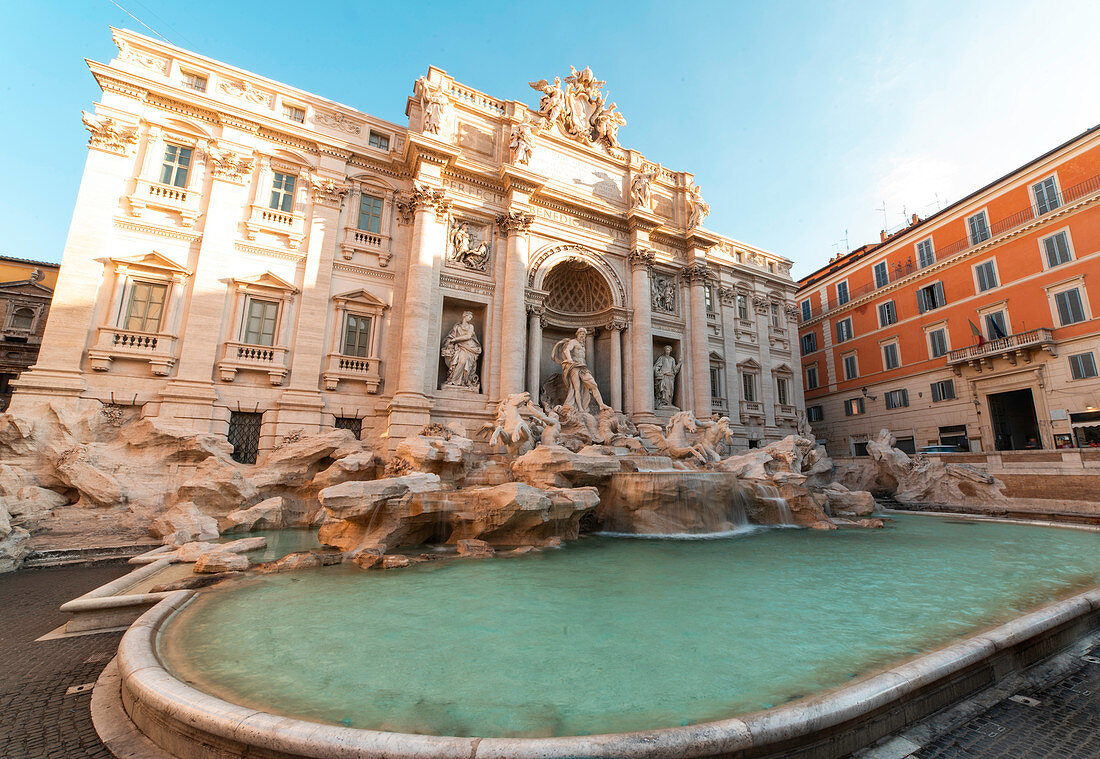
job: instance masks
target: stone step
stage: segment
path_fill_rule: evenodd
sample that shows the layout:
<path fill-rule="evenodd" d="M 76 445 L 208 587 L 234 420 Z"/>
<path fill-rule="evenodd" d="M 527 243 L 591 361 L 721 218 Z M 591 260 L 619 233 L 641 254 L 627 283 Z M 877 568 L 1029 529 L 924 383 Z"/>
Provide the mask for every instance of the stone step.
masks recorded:
<path fill-rule="evenodd" d="M 25 559 L 22 567 L 27 568 L 80 565 L 125 559 L 142 554 L 159 546 L 160 542 L 143 542 L 122 545 L 73 548 L 41 549 L 32 551 Z"/>

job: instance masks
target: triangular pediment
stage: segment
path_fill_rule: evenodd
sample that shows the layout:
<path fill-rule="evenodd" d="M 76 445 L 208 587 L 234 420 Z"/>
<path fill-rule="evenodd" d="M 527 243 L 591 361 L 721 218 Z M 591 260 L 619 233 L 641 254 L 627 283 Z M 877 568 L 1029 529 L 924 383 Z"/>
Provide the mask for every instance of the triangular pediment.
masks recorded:
<path fill-rule="evenodd" d="M 738 363 L 738 367 L 749 369 L 760 369 L 760 364 L 755 360 L 751 358 L 748 358 Z"/>
<path fill-rule="evenodd" d="M 332 296 L 334 300 L 377 308 L 388 308 L 388 304 L 383 301 L 375 295 L 364 289 L 360 289 Z"/>
<path fill-rule="evenodd" d="M 782 363 L 772 369 L 773 373 L 784 374 L 792 374 L 793 376 L 793 371 L 789 365 L 785 363 Z"/>
<path fill-rule="evenodd" d="M 240 287 L 256 287 L 273 289 L 296 294 L 298 290 L 296 286 L 272 272 L 268 271 L 252 277 L 244 278 L 235 278 L 233 281 Z"/>
<path fill-rule="evenodd" d="M 35 297 L 52 297 L 53 291 L 52 289 L 33 280 L 27 279 L 0 283 L 0 293 L 11 296 L 16 295 Z"/>
<path fill-rule="evenodd" d="M 110 258 L 110 261 L 118 267 L 135 268 L 140 268 L 189 276 L 191 272 L 171 259 L 155 251 L 152 251 L 143 255 L 127 257 Z"/>

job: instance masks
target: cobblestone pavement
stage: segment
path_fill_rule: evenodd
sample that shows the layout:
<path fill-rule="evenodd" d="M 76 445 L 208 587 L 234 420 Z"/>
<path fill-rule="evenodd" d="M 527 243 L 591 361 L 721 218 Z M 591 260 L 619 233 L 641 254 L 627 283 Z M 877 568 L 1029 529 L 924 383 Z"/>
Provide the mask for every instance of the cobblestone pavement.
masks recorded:
<path fill-rule="evenodd" d="M 68 688 L 93 683 L 115 653 L 122 633 L 96 634 L 35 643 L 35 639 L 65 623 L 66 617 L 58 608 L 61 604 L 124 574 L 133 568 L 122 562 L 107 565 L 37 569 L 0 575 L 0 757 L 7 759 L 75 759 L 85 757 L 111 759 L 111 755 L 96 734 L 89 715 L 90 689 L 67 695 Z"/>
<path fill-rule="evenodd" d="M 1015 695 L 1039 702 L 1031 704 L 1009 699 L 1002 700 L 983 713 L 958 726 L 912 755 L 916 759 L 1100 759 L 1100 664 L 1083 660 L 1075 671 L 1052 684 L 1019 690 Z M 1090 656 L 1100 661 L 1100 645 L 1090 652 Z"/>

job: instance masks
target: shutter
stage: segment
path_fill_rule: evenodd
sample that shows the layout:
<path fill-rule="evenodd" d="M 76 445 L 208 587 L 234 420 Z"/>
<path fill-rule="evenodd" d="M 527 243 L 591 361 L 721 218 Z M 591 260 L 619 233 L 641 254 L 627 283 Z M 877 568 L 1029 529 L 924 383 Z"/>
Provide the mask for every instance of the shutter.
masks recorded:
<path fill-rule="evenodd" d="M 1074 380 L 1079 380 L 1084 378 L 1083 354 L 1081 355 L 1071 355 L 1069 358 L 1071 371 L 1071 375 Z"/>
<path fill-rule="evenodd" d="M 943 287 L 942 282 L 937 282 L 933 285 L 935 296 L 935 307 L 940 307 L 946 304 L 946 300 Z"/>
<path fill-rule="evenodd" d="M 1058 259 L 1055 247 L 1055 237 L 1050 237 L 1043 240 L 1047 260 L 1048 268 L 1052 268 L 1058 265 Z"/>
<path fill-rule="evenodd" d="M 1071 323 L 1068 299 L 1068 292 L 1056 294 L 1056 301 L 1059 317 L 1060 326 L 1064 326 Z"/>
<path fill-rule="evenodd" d="M 922 289 L 917 291 L 916 295 L 917 297 L 918 313 L 924 313 L 927 309 L 925 291 Z"/>

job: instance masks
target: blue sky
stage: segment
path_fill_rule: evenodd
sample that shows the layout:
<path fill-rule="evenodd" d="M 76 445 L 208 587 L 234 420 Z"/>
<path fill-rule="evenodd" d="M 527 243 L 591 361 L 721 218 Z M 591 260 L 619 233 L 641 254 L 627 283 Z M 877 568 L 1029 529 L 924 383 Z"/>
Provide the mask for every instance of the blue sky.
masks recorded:
<path fill-rule="evenodd" d="M 693 172 L 712 208 L 707 227 L 795 259 L 795 276 L 805 275 L 848 247 L 878 240 L 880 228 L 901 224 L 904 212 L 927 214 L 1100 122 L 1095 78 L 1100 66 L 1100 2 L 779 2 L 550 4 L 546 3 L 244 2 L 116 0 L 172 43 L 401 123 L 413 80 L 434 63 L 462 82 L 501 98 L 538 103 L 527 83 L 588 65 L 607 85 L 628 122 L 619 140 L 672 169 Z M 86 152 L 80 110 L 90 109 L 100 93 L 82 58 L 108 61 L 114 52 L 108 25 L 148 32 L 108 0 L 10 2 L 0 60 L 4 118 L 0 122 L 0 254 L 52 261 L 60 260 Z"/>

